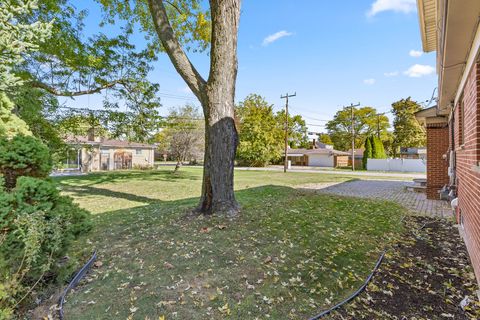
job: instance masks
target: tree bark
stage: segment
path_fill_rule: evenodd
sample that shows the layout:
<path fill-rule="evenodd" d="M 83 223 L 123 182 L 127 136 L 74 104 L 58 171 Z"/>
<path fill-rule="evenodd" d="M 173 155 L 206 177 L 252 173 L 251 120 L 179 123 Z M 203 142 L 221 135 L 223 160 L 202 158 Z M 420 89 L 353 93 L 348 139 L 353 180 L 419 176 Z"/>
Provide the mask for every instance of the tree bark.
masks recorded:
<path fill-rule="evenodd" d="M 208 81 L 203 79 L 192 64 L 181 47 L 169 22 L 162 0 L 148 0 L 150 10 L 156 30 L 164 48 L 176 69 L 199 100 L 201 102 L 205 118 L 205 149 L 202 194 L 197 211 L 204 214 L 225 214 L 231 216 L 238 215 L 239 207 L 234 194 L 234 163 L 238 140 L 238 136 L 234 120 L 234 106 L 235 88 L 238 64 L 237 59 L 237 42 L 241 0 L 210 0 L 212 27 L 210 59 L 210 69 Z"/>

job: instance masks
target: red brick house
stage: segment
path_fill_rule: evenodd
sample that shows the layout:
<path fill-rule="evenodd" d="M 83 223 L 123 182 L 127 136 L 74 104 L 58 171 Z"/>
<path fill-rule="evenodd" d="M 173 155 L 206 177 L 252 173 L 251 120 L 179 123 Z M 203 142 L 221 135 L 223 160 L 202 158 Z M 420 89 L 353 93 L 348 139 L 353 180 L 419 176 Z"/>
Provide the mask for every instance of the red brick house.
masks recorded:
<path fill-rule="evenodd" d="M 423 47 L 424 52 L 437 51 L 438 101 L 437 106 L 418 112 L 416 117 L 426 127 L 427 137 L 427 197 L 438 200 L 439 192 L 445 185 L 451 198 L 458 198 L 457 216 L 478 280 L 480 280 L 480 56 L 480 0 L 449 1 L 445 0 L 417 0 Z"/>

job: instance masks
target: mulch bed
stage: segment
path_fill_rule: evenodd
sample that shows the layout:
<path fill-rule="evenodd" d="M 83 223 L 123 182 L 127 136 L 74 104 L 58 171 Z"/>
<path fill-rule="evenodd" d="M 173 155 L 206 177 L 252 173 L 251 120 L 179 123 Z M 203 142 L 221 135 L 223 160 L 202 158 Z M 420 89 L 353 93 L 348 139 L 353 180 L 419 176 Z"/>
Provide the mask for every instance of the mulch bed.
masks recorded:
<path fill-rule="evenodd" d="M 460 236 L 457 228 L 451 221 L 427 217 L 409 216 L 405 219 L 406 230 L 401 239 L 389 249 L 380 268 L 365 291 L 352 302 L 331 315 L 331 319 L 480 319 L 480 306 L 476 292 L 478 288 L 464 243 Z"/>

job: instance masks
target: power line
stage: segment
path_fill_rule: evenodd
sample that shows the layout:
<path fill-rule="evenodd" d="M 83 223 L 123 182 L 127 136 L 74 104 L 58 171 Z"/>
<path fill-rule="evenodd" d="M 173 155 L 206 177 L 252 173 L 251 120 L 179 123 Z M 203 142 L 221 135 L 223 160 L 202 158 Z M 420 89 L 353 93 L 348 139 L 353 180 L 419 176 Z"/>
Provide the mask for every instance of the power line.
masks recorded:
<path fill-rule="evenodd" d="M 174 99 L 186 101 L 198 102 L 198 99 L 197 99 L 193 97 L 178 95 L 163 93 L 158 93 L 156 94 L 160 97 L 171 99 Z"/>
<path fill-rule="evenodd" d="M 307 116 L 301 116 L 303 117 L 310 120 L 318 121 L 327 122 L 332 121 L 330 120 L 320 119 L 314 118 Z"/>
<path fill-rule="evenodd" d="M 122 111 L 98 109 L 81 108 L 64 106 L 61 106 L 57 108 L 60 109 L 65 109 L 77 111 L 83 111 L 91 113 L 107 113 L 111 112 L 127 114 L 131 113 L 133 112 L 128 112 Z M 185 120 L 202 121 L 206 120 L 203 118 L 185 117 L 181 116 L 159 116 L 157 117 L 163 119 L 167 120 L 172 119 Z"/>

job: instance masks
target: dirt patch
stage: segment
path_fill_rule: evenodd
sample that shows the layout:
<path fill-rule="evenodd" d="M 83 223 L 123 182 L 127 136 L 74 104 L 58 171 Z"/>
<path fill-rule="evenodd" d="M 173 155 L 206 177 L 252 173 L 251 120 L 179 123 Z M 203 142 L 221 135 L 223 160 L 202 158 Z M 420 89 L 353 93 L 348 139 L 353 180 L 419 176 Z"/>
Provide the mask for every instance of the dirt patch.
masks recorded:
<path fill-rule="evenodd" d="M 351 303 L 344 308 L 332 314 L 332 319 L 480 319 L 480 306 L 476 292 L 478 288 L 463 240 L 459 236 L 457 227 L 447 220 L 427 217 L 407 217 L 405 221 L 407 230 L 402 237 L 388 252 L 380 268 L 365 291 Z"/>
<path fill-rule="evenodd" d="M 33 320 L 56 319 L 58 319 L 58 302 L 60 297 L 63 292 L 64 288 L 60 288 L 55 290 L 55 291 L 49 298 L 44 300 L 37 306 L 31 310 L 24 312 L 23 316 Z"/>

